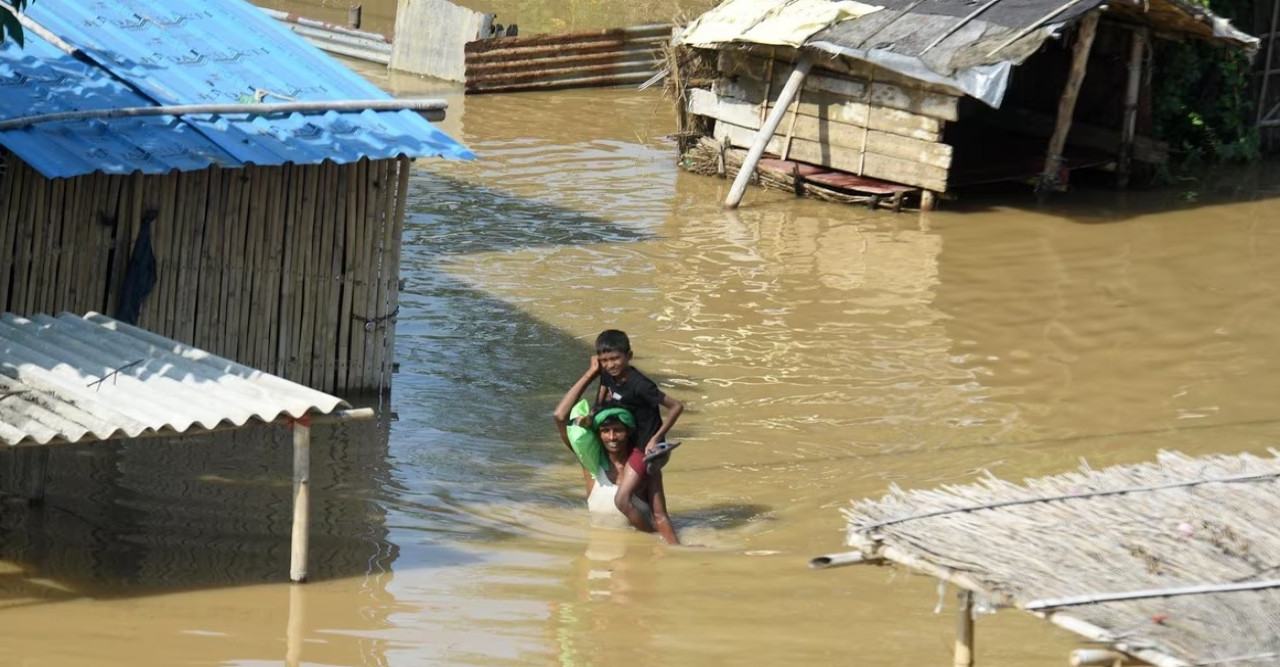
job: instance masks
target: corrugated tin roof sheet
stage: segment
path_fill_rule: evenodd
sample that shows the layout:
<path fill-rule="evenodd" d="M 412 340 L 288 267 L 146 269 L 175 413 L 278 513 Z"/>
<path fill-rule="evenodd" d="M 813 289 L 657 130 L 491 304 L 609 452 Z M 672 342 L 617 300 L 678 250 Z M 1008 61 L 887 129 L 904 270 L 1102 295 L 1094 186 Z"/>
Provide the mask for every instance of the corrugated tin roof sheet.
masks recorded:
<path fill-rule="evenodd" d="M 30 5 L 27 16 L 78 50 L 71 55 L 29 30 L 25 49 L 7 41 L 0 45 L 0 118 L 75 110 L 187 104 L 237 104 L 265 93 L 264 102 L 390 99 L 389 95 L 246 2 L 190 0 L 44 0 Z M 315 164 L 327 159 L 342 163 L 368 158 L 443 156 L 458 159 L 471 159 L 472 153 L 412 111 L 330 112 L 319 114 L 294 114 L 270 117 L 235 115 L 70 120 L 45 123 L 24 129 L 0 131 L 0 142 L 47 177 L 66 177 L 101 171 L 108 173 L 161 173 L 217 166 Z"/>
<path fill-rule="evenodd" d="M 713 48 L 733 42 L 804 47 L 860 59 L 921 80 L 948 86 L 999 107 L 1011 67 L 1035 53 L 1046 39 L 1101 5 L 1109 5 L 1109 12 L 1161 29 L 1255 50 L 1259 40 L 1234 28 L 1229 22 L 1186 0 L 1134 0 L 1110 3 L 1106 0 L 1078 0 L 1068 4 L 1058 0 L 875 0 L 866 4 L 844 0 L 727 0 L 690 23 L 678 38 L 682 43 Z"/>
<path fill-rule="evenodd" d="M 298 418 L 310 413 L 326 414 L 350 406 L 343 400 L 98 314 L 21 317 L 5 312 L 0 315 L 0 442 L 10 445 L 89 441 L 154 434 L 179 434 L 228 426 L 243 426 L 254 420 L 267 424 L 283 417 Z"/>

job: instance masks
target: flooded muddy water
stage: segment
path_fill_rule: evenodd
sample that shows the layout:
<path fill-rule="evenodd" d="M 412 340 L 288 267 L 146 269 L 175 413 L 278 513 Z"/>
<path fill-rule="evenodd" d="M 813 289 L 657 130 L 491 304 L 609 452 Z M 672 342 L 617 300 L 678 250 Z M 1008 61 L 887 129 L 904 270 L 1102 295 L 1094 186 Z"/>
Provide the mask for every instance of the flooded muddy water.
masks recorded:
<path fill-rule="evenodd" d="M 379 423 L 315 429 L 312 583 L 287 585 L 290 457 L 286 432 L 56 449 L 44 508 L 0 507 L 0 664 L 51 665 L 796 664 L 949 664 L 954 626 L 952 591 L 940 597 L 934 580 L 885 567 L 809 572 L 809 557 L 844 550 L 841 510 L 851 498 L 883 494 L 889 486 L 924 487 L 970 482 L 987 472 L 1010 479 L 1152 459 L 1160 448 L 1198 453 L 1264 450 L 1280 437 L 1280 353 L 1273 334 L 1280 326 L 1280 184 L 1251 172 L 1218 185 L 1123 197 L 1105 190 L 1077 193 L 1042 208 L 1026 192 L 966 199 L 931 214 L 877 212 L 752 189 L 738 213 L 719 209 L 728 183 L 676 170 L 669 105 L 656 91 L 600 90 L 464 97 L 414 79 L 368 74 L 400 95 L 446 93 L 452 103 L 444 127 L 480 156 L 471 163 L 420 162 L 406 224 L 395 386 Z M 666 547 L 649 536 L 588 526 L 579 474 L 548 419 L 559 394 L 584 370 L 594 334 L 609 326 L 631 333 L 638 366 L 689 407 L 673 433 L 684 444 L 666 469 L 669 505 L 686 547 Z M 1026 615 L 1007 610 L 978 621 L 979 665 L 1062 666 L 1076 638 Z"/>

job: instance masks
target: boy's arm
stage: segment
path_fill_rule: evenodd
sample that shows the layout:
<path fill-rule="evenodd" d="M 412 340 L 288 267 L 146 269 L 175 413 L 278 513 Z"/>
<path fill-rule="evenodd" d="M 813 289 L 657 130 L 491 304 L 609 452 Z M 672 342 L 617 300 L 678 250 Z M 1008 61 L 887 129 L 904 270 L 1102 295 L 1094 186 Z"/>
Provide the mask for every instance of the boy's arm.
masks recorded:
<path fill-rule="evenodd" d="M 646 452 L 650 451 L 654 445 L 664 441 L 666 435 L 678 419 L 684 408 L 683 404 L 679 401 L 664 393 L 661 396 L 660 405 L 666 408 L 667 412 L 659 428 L 650 440 L 645 446 Z"/>
<path fill-rule="evenodd" d="M 596 356 L 592 355 L 588 369 L 567 391 L 553 412 L 553 417 L 562 440 L 566 447 L 573 451 L 568 436 L 567 429 L 570 413 L 574 405 L 579 400 L 589 384 L 594 380 L 599 373 L 599 362 Z"/>

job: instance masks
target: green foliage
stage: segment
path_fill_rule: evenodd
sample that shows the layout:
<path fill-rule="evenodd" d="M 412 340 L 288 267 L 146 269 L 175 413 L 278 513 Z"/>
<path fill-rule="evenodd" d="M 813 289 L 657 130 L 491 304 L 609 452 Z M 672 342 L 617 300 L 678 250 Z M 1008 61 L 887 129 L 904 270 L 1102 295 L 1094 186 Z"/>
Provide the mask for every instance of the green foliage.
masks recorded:
<path fill-rule="evenodd" d="M 1177 167 L 1193 167 L 1211 163 L 1252 161 L 1260 156 L 1260 136 L 1253 122 L 1253 104 L 1249 94 L 1252 67 L 1245 53 L 1238 49 L 1211 45 L 1197 40 L 1178 42 L 1156 40 L 1154 57 L 1155 69 L 1152 84 L 1152 113 L 1156 134 L 1169 142 Z M 1232 4 L 1244 4 L 1249 0 L 1226 0 L 1215 4 L 1214 11 L 1225 16 L 1235 13 Z"/>
<path fill-rule="evenodd" d="M 0 0 L 0 43 L 7 38 L 12 39 L 21 47 L 24 43 L 24 32 L 16 14 L 24 11 L 28 3 L 35 0 Z"/>

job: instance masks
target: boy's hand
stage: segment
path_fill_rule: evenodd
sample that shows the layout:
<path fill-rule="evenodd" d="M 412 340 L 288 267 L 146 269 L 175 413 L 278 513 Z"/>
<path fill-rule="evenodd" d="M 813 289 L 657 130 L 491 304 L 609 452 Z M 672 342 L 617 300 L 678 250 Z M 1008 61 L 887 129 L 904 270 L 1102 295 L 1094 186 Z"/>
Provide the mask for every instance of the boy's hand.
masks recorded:
<path fill-rule="evenodd" d="M 595 354 L 590 355 L 588 373 L 592 375 L 598 374 L 601 368 L 599 356 Z"/>

